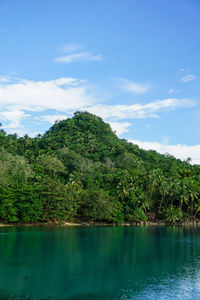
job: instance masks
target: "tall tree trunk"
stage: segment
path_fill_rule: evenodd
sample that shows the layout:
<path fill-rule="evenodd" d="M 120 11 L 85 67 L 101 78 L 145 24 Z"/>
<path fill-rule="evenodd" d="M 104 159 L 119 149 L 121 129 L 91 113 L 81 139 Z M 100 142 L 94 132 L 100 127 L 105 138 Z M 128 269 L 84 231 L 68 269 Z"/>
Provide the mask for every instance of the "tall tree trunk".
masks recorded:
<path fill-rule="evenodd" d="M 162 204 L 164 197 L 162 195 L 161 199 L 158 212 L 159 214 L 161 212 Z"/>
<path fill-rule="evenodd" d="M 191 202 L 191 216 L 193 216 L 193 199 Z"/>

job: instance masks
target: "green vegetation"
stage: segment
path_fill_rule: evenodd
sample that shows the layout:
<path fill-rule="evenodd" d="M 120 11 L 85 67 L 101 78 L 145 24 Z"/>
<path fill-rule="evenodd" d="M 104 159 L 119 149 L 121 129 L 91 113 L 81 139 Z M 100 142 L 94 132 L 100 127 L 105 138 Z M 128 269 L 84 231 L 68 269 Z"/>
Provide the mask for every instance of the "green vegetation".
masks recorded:
<path fill-rule="evenodd" d="M 145 151 L 123 139 L 119 139 L 107 124 L 100 118 L 87 112 L 76 112 L 72 118 L 55 123 L 44 135 L 31 138 L 29 136 L 19 137 L 15 134 L 6 134 L 4 130 L 0 129 L 0 219 L 4 222 L 21 222 L 26 223 L 49 222 L 58 222 L 78 220 L 116 223 L 125 222 L 135 222 L 146 221 L 149 215 L 154 215 L 158 219 L 163 219 L 173 223 L 185 219 L 198 217 L 200 213 L 200 165 L 192 166 L 188 160 L 183 162 L 168 154 L 162 155 L 154 151 Z"/>

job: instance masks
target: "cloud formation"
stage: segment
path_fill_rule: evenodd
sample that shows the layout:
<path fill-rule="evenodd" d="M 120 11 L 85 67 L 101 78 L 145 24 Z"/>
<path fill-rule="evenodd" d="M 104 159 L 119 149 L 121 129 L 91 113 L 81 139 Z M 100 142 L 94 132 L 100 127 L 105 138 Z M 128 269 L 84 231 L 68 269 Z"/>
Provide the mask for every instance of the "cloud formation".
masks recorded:
<path fill-rule="evenodd" d="M 51 124 L 53 124 L 56 122 L 54 121 L 59 121 L 64 120 L 68 118 L 68 116 L 63 114 L 56 114 L 54 115 L 43 115 L 39 117 L 35 118 L 38 120 L 47 122 Z"/>
<path fill-rule="evenodd" d="M 180 91 L 181 90 L 175 89 L 169 89 L 168 92 L 170 94 L 178 94 Z"/>
<path fill-rule="evenodd" d="M 110 126 L 111 126 L 112 130 L 116 132 L 116 134 L 120 136 L 122 134 L 129 131 L 129 129 L 128 129 L 131 125 L 131 123 L 125 122 L 109 122 Z"/>
<path fill-rule="evenodd" d="M 188 74 L 186 75 L 180 79 L 181 81 L 185 83 L 188 82 L 192 81 L 196 79 L 198 79 L 196 78 L 198 77 L 193 74 Z"/>
<path fill-rule="evenodd" d="M 190 69 L 188 68 L 180 68 L 176 73 L 176 75 L 178 75 L 190 72 Z"/>
<path fill-rule="evenodd" d="M 162 154 L 164 154 L 168 153 L 172 155 L 177 158 L 182 159 L 180 160 L 185 160 L 189 157 L 191 157 L 193 165 L 194 164 L 200 164 L 200 145 L 189 146 L 185 145 L 178 144 L 174 145 L 169 145 L 164 143 L 152 142 L 136 140 L 129 140 L 129 142 L 136 144 L 143 149 L 148 150 L 154 150 Z"/>
<path fill-rule="evenodd" d="M 93 91 L 93 86 L 87 81 L 69 77 L 65 77 L 44 81 L 34 81 L 15 77 L 1 76 L 0 79 L 0 117 L 5 128 L 13 129 L 14 132 L 19 131 L 24 120 L 31 118 L 32 122 L 47 122 L 51 124 L 56 120 L 64 119 L 71 115 L 75 110 L 86 110 L 102 117 L 105 121 L 110 122 L 111 126 L 119 135 L 129 130 L 130 124 L 128 120 L 150 118 L 158 118 L 163 111 L 167 112 L 179 108 L 188 108 L 195 104 L 189 99 L 185 99 L 171 98 L 154 101 L 144 104 L 137 103 L 130 105 L 118 105 L 100 104 L 100 100 L 96 96 Z M 37 114 L 37 116 L 33 118 L 33 114 Z M 120 122 L 120 120 L 125 120 L 125 122 Z"/>
<path fill-rule="evenodd" d="M 9 122 L 9 124 L 3 127 L 7 128 L 11 128 L 16 129 L 20 126 L 20 122 L 23 120 L 28 118 L 29 116 L 30 118 L 30 114 L 27 114 L 23 111 L 15 110 L 17 111 L 6 111 L 0 112 L 0 117 L 2 121 Z"/>
<path fill-rule="evenodd" d="M 76 62 L 96 61 L 100 61 L 103 59 L 102 54 L 95 54 L 95 55 L 90 51 L 85 50 L 83 45 L 76 43 L 71 43 L 64 45 L 60 50 L 60 52 L 65 53 L 65 54 L 59 56 L 54 59 L 54 62 L 59 63 L 66 63 L 68 64 Z"/>
<path fill-rule="evenodd" d="M 120 84 L 121 82 L 121 87 L 125 90 L 130 91 L 128 92 L 132 92 L 136 94 L 144 94 L 148 92 L 150 88 L 150 86 L 146 84 L 143 84 L 130 81 L 126 79 L 121 78 L 120 80 L 119 78 Z"/>
<path fill-rule="evenodd" d="M 153 101 L 147 104 L 120 105 L 103 105 L 101 104 L 90 107 L 88 107 L 88 111 L 90 111 L 90 112 L 98 115 L 105 119 L 109 119 L 108 118 L 116 120 L 125 119 L 138 119 L 151 118 L 155 118 L 159 117 L 158 112 L 163 111 L 161 110 L 169 111 L 178 108 L 192 107 L 194 104 L 191 100 L 187 99 L 168 98 L 170 99 L 168 99 Z"/>
<path fill-rule="evenodd" d="M 56 80 L 42 81 L 34 81 L 22 79 L 15 78 L 11 78 L 7 77 L 9 82 L 0 83 L 0 109 L 15 110 L 41 111 L 49 109 L 53 109 L 61 111 L 71 110 L 75 110 L 86 106 L 91 105 L 96 102 L 96 101 L 90 93 L 87 85 L 85 81 L 78 80 L 73 78 L 60 78 Z"/>
<path fill-rule="evenodd" d="M 57 57 L 55 58 L 55 62 L 67 63 L 67 64 L 75 62 L 79 62 L 94 61 L 101 61 L 102 59 L 102 54 L 94 55 L 90 52 L 82 52 L 80 53 L 76 53 L 63 56 Z"/>

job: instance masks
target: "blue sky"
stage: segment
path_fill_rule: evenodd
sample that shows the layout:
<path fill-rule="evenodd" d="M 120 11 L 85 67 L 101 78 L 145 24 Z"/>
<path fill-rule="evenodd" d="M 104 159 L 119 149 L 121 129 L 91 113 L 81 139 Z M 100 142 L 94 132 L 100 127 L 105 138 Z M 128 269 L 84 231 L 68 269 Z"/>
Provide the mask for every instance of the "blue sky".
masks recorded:
<path fill-rule="evenodd" d="M 200 104 L 199 100 L 200 82 L 200 0 L 103 0 L 99 1 L 91 0 L 56 1 L 52 0 L 0 0 L 0 119 L 6 132 L 16 132 L 20 135 L 27 133 L 33 136 L 38 133 L 42 133 L 50 127 L 56 119 L 61 119 L 72 116 L 75 110 L 87 110 L 100 116 L 113 127 L 119 136 L 134 142 L 146 149 L 154 149 L 162 153 L 168 152 L 182 159 L 192 157 L 194 163 L 200 163 Z"/>

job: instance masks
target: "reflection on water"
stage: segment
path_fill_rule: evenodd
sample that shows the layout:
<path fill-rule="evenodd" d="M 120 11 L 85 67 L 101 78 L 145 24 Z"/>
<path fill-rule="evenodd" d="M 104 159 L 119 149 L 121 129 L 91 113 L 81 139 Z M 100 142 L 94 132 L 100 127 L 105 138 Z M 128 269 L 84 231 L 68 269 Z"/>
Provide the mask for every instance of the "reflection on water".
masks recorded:
<path fill-rule="evenodd" d="M 200 299 L 200 229 L 177 227 L 110 227 L 78 228 L 15 227 L 11 228 L 0 228 L 0 300 L 26 299 L 37 300 L 75 300 L 118 299 L 122 300 L 141 299 Z"/>

